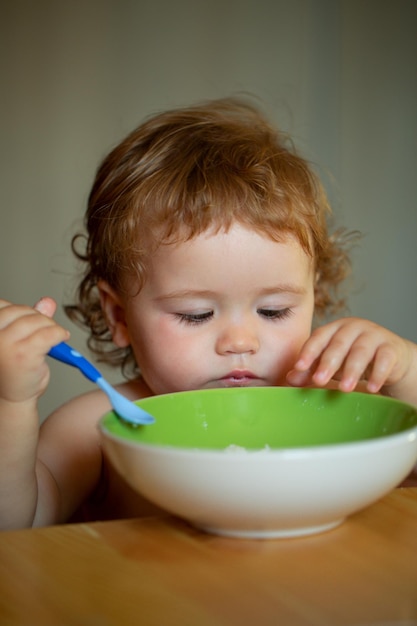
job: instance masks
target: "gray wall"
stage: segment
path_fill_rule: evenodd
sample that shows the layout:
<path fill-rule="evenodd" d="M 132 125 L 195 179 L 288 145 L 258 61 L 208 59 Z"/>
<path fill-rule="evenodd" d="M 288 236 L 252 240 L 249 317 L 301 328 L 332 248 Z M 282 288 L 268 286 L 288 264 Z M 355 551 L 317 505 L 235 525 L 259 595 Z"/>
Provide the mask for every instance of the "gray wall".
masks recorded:
<path fill-rule="evenodd" d="M 254 94 L 277 124 L 292 134 L 302 153 L 319 165 L 339 223 L 364 232 L 364 240 L 354 253 L 354 280 L 352 284 L 351 313 L 374 320 L 411 339 L 417 341 L 417 209 L 417 2 L 411 0 L 200 0 L 13 0 L 2 0 L 0 29 L 1 97 L 0 189 L 1 211 L 0 248 L 0 297 L 29 304 L 48 293 L 62 305 L 74 288 L 74 263 L 69 250 L 70 238 L 82 218 L 89 189 L 98 162 L 111 147 L 147 115 L 168 107 L 244 92 Z M 43 413 L 91 385 L 76 372 L 54 362 L 50 388 L 42 401 Z M 72 327 L 74 345 L 84 350 L 85 335 Z M 60 310 L 58 320 L 70 325 Z"/>

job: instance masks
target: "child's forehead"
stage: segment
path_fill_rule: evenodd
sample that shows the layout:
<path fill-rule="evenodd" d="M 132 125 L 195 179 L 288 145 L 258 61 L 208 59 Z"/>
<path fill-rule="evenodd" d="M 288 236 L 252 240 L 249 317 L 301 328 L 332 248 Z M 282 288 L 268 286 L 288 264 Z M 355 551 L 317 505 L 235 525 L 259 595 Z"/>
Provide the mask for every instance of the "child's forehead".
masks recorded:
<path fill-rule="evenodd" d="M 226 265 L 231 263 L 244 265 L 250 255 L 256 261 L 264 259 L 264 266 L 280 263 L 282 249 L 287 248 L 288 252 L 285 256 L 290 257 L 296 262 L 300 261 L 309 274 L 315 263 L 314 256 L 292 230 L 260 228 L 236 220 L 227 225 L 212 225 L 196 233 L 192 232 L 184 226 L 179 227 L 176 232 L 165 234 L 160 230 L 144 244 L 139 246 L 142 251 L 141 258 L 137 266 L 140 271 L 127 271 L 121 279 L 130 293 L 133 282 L 138 290 L 153 276 L 160 272 L 164 274 L 182 270 L 187 265 L 196 275 L 212 267 L 215 272 L 224 271 Z M 218 258 L 223 259 L 223 265 L 218 263 Z M 291 262 L 287 270 L 291 273 Z"/>
<path fill-rule="evenodd" d="M 259 260 L 260 264 L 278 261 L 283 254 L 304 259 L 309 266 L 312 260 L 294 234 L 290 232 L 281 231 L 276 237 L 238 223 L 233 223 L 229 228 L 209 229 L 190 237 L 170 239 L 161 243 L 150 258 L 149 268 L 163 265 L 167 263 L 191 264 L 195 270 L 207 259 L 209 265 L 215 265 L 218 270 L 222 262 L 240 264 L 244 267 L 248 258 Z"/>
<path fill-rule="evenodd" d="M 306 254 L 307 252 L 302 242 L 296 233 L 290 230 L 279 229 L 273 230 L 265 226 L 265 228 L 250 226 L 243 222 L 234 221 L 226 225 L 212 225 L 201 232 L 193 233 L 188 232 L 185 228 L 179 228 L 177 233 L 164 237 L 160 237 L 159 242 L 154 251 L 155 252 L 159 251 L 163 254 L 168 248 L 193 247 L 201 242 L 211 240 L 217 240 L 229 246 L 249 246 L 263 240 L 265 244 L 273 242 L 273 243 L 286 244 L 293 246 L 302 248 Z"/>
<path fill-rule="evenodd" d="M 144 293 L 155 299 L 186 293 L 196 293 L 202 290 L 212 293 L 250 295 L 258 292 L 262 289 L 275 293 L 285 285 L 291 285 L 292 292 L 303 293 L 311 288 L 313 272 L 312 262 L 294 236 L 288 234 L 279 242 L 263 234 L 237 224 L 227 230 L 204 232 L 188 240 L 174 243 L 162 244 L 150 260 L 143 285 Z"/>

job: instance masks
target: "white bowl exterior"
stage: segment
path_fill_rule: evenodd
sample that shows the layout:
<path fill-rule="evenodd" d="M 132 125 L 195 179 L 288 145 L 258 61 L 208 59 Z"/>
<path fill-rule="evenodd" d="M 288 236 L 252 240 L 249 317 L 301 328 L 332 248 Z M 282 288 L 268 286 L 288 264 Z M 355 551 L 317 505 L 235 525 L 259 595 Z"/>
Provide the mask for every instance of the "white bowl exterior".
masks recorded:
<path fill-rule="evenodd" d="M 197 526 L 219 534 L 254 537 L 288 536 L 316 532 L 335 526 L 347 516 L 378 500 L 401 482 L 408 474 L 417 460 L 417 429 L 384 438 L 349 444 L 323 446 L 314 448 L 262 451 L 258 452 L 191 450 L 136 444 L 120 439 L 102 429 L 103 446 L 111 461 L 119 472 L 132 487 L 150 500 L 170 512 L 186 519 Z"/>

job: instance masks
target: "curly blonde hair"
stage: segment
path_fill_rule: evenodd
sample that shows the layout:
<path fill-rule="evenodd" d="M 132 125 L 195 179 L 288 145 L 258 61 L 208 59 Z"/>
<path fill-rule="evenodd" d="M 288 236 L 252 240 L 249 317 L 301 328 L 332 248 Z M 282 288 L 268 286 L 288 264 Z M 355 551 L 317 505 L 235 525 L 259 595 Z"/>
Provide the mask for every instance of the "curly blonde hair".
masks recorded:
<path fill-rule="evenodd" d="M 99 167 L 89 198 L 85 220 L 86 234 L 75 234 L 72 245 L 75 255 L 86 266 L 77 291 L 76 303 L 65 307 L 68 316 L 90 331 L 88 346 L 102 360 L 116 366 L 136 365 L 130 348 L 115 348 L 100 305 L 97 283 L 102 278 L 121 293 L 127 276 L 134 276 L 140 287 L 145 281 L 148 262 L 156 248 L 163 243 L 186 241 L 210 229 L 225 230 L 237 222 L 277 241 L 283 240 L 289 233 L 295 236 L 315 264 L 315 311 L 317 316 L 332 314 L 345 305 L 337 289 L 348 273 L 350 264 L 343 232 L 329 234 L 328 222 L 331 212 L 323 187 L 307 161 L 298 155 L 288 136 L 275 130 L 255 107 L 241 100 L 222 99 L 191 107 L 164 112 L 148 119 L 112 150 Z M 80 242 L 84 243 L 83 250 L 77 249 Z"/>

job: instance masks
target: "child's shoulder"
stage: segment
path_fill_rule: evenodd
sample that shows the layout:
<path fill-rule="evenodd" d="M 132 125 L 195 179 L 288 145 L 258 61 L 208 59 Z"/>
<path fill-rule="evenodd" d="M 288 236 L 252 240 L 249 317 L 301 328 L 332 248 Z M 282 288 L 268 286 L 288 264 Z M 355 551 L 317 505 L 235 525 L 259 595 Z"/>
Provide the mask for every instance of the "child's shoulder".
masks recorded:
<path fill-rule="evenodd" d="M 117 390 L 124 395 L 129 399 L 133 401 L 145 398 L 154 395 L 149 388 L 141 376 L 134 379 L 126 381 L 116 386 Z"/>
<path fill-rule="evenodd" d="M 39 448 L 40 459 L 46 452 L 47 457 L 52 449 L 61 449 L 62 457 L 88 454 L 99 448 L 99 431 L 97 427 L 100 418 L 112 408 L 107 397 L 100 389 L 94 389 L 69 400 L 60 406 L 43 421 L 40 431 Z M 63 457 L 61 461 L 55 459 L 59 464 L 64 461 Z"/>

